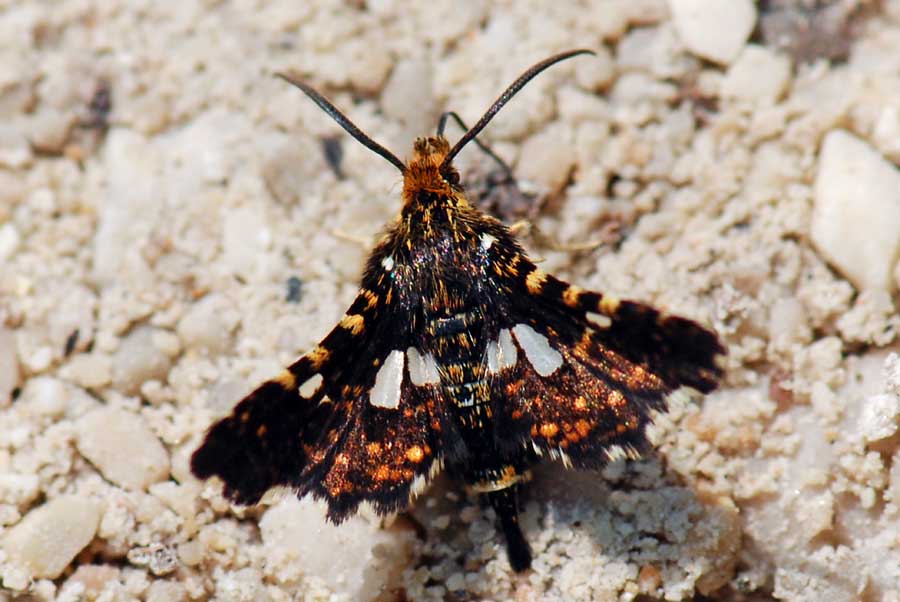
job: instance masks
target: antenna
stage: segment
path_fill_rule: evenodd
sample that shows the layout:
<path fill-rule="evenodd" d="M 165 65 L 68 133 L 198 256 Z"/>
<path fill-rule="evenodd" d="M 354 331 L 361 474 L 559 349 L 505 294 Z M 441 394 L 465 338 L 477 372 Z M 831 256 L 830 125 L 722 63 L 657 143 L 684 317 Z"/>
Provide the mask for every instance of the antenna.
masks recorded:
<path fill-rule="evenodd" d="M 373 140 L 364 133 L 346 116 L 342 113 L 326 98 L 306 83 L 290 75 L 276 72 L 276 76 L 300 89 L 309 97 L 339 125 L 355 139 L 371 150 L 387 160 L 400 170 L 403 175 L 407 171 L 404 163 L 388 150 Z"/>
<path fill-rule="evenodd" d="M 557 63 L 575 56 L 586 54 L 595 55 L 593 51 L 585 49 L 579 49 L 561 53 L 550 57 L 532 66 L 509 86 L 497 99 L 473 127 L 465 133 L 461 139 L 455 144 L 443 160 L 440 168 L 442 171 L 448 167 L 454 158 L 466 144 L 475 138 L 487 125 L 491 120 L 508 101 L 533 78 L 544 70 Z"/>

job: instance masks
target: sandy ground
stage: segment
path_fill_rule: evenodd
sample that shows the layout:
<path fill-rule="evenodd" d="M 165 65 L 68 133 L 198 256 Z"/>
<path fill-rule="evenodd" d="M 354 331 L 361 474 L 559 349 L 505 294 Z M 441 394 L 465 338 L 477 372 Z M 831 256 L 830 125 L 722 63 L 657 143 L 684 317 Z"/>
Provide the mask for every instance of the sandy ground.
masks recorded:
<path fill-rule="evenodd" d="M 0 9 L 0 600 L 575 600 L 683 600 L 702 595 L 724 600 L 900 601 L 900 363 L 896 355 L 900 183 L 900 2 L 836 2 L 808 28 L 795 26 L 814 13 L 758 10 L 749 2 L 729 0 L 725 17 L 691 9 L 697 2 L 656 0 L 534 3 L 427 2 L 412 10 L 398 2 L 182 2 L 5 1 Z M 704 399 L 678 394 L 652 432 L 659 452 L 639 462 L 615 462 L 601 473 L 569 472 L 551 463 L 538 470 L 527 500 L 523 526 L 536 554 L 533 572 L 513 576 L 489 514 L 454 484 L 440 477 L 407 514 L 383 522 L 365 512 L 337 528 L 324 522 L 320 506 L 275 492 L 254 509 L 232 507 L 215 484 L 192 479 L 186 464 L 207 426 L 257 383 L 317 343 L 352 300 L 367 247 L 398 208 L 397 170 L 353 141 L 298 91 L 271 76 L 278 69 L 298 72 L 333 99 L 360 127 L 402 157 L 447 107 L 473 122 L 507 84 L 534 61 L 572 47 L 593 48 L 598 57 L 573 59 L 536 79 L 483 134 L 543 202 L 523 209 L 541 233 L 524 240 L 546 269 L 583 286 L 655 304 L 714 326 L 729 346 L 728 374 L 721 390 Z M 485 157 L 468 149 L 459 162 L 470 173 L 484 168 Z M 336 172 L 326 160 L 325 142 L 342 156 Z M 589 251 L 559 249 L 602 240 Z"/>

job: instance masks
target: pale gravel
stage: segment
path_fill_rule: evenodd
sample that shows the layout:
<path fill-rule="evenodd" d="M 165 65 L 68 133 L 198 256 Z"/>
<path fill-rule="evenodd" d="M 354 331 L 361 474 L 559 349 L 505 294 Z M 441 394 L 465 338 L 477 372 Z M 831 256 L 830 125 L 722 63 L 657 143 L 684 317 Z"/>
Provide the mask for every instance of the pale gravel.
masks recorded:
<path fill-rule="evenodd" d="M 846 64 L 793 66 L 774 49 L 747 43 L 756 18 L 750 0 L 731 0 L 733 25 L 717 23 L 692 0 L 611 0 L 586 4 L 522 2 L 492 9 L 479 2 L 428 2 L 412 8 L 387 0 L 329 5 L 184 2 L 147 5 L 79 0 L 53 5 L 0 1 L 0 514 L 0 600 L 400 600 L 690 599 L 701 593 L 718 599 L 899 600 L 900 481 L 898 315 L 900 264 L 890 228 L 862 244 L 834 239 L 834 228 L 856 236 L 889 224 L 896 197 L 845 194 L 823 226 L 812 227 L 834 191 L 878 189 L 876 181 L 847 182 L 860 172 L 896 175 L 900 151 L 900 1 L 890 0 L 860 31 Z M 725 386 L 702 401 L 678 394 L 652 431 L 659 452 L 639 462 L 615 461 L 601 473 L 567 472 L 553 463 L 537 469 L 522 520 L 536 555 L 532 574 L 512 575 L 490 516 L 445 477 L 437 478 L 407 516 L 381 522 L 365 511 L 338 528 L 323 522 L 321 507 L 273 491 L 258 508 L 240 509 L 225 501 L 217 484 L 196 482 L 187 464 L 206 427 L 258 382 L 315 344 L 352 300 L 367 248 L 398 205 L 397 171 L 349 138 L 299 92 L 270 76 L 277 70 L 294 70 L 323 90 L 368 133 L 403 157 L 446 107 L 472 122 L 522 69 L 553 52 L 583 45 L 600 53 L 560 65 L 531 83 L 483 133 L 532 188 L 554 193 L 535 225 L 553 244 L 533 248 L 545 268 L 583 286 L 647 301 L 712 325 L 730 346 Z M 838 135 L 865 145 L 862 172 L 823 171 L 822 141 Z M 114 104 L 107 136 L 70 125 L 90 119 L 87 103 L 105 81 Z M 324 161 L 320 138 L 340 135 L 345 179 L 337 180 Z M 621 243 L 577 254 L 563 249 L 593 240 L 612 223 Z M 287 279 L 304 280 L 300 303 L 285 302 Z M 485 160 L 477 152 L 465 151 L 459 166 Z M 52 546 L 32 535 L 53 526 Z M 880 266 L 872 277 L 858 256 Z"/>

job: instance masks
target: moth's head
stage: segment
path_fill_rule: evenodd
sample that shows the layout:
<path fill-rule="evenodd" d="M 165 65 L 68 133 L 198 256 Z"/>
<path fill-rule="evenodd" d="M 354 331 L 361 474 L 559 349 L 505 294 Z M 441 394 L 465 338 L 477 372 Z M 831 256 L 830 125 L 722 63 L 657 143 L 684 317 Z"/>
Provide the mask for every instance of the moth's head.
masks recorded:
<path fill-rule="evenodd" d="M 418 138 L 414 144 L 412 157 L 406 165 L 404 173 L 404 199 L 411 199 L 419 192 L 429 192 L 441 195 L 451 195 L 454 190 L 458 191 L 460 178 L 459 174 L 447 158 L 451 148 L 446 138 L 441 135 L 432 137 Z"/>

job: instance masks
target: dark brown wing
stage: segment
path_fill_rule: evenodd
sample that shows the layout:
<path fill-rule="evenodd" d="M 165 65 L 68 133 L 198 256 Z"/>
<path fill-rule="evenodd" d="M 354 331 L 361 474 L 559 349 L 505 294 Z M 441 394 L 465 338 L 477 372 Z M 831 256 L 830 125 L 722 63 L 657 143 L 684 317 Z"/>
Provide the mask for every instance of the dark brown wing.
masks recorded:
<path fill-rule="evenodd" d="M 378 513 L 385 514 L 406 508 L 410 500 L 440 467 L 441 435 L 441 422 L 437 414 L 436 392 L 434 386 L 418 387 L 410 383 L 407 369 L 401 388 L 401 402 L 397 409 L 375 407 L 364 400 L 357 400 L 353 411 L 343 425 L 339 440 L 328 448 L 327 457 L 304 475 L 305 479 L 301 492 L 311 492 L 316 498 L 326 500 L 329 508 L 328 517 L 337 524 L 354 512 L 361 502 L 370 502 Z"/>
<path fill-rule="evenodd" d="M 629 301 L 620 301 L 591 292 L 580 290 L 539 270 L 525 258 L 515 261 L 514 271 L 520 293 L 512 296 L 513 304 L 508 320 L 518 350 L 515 366 L 499 373 L 493 382 L 499 440 L 528 441 L 539 451 L 559 455 L 580 467 L 601 467 L 617 445 L 627 452 L 640 450 L 646 445 L 645 430 L 654 410 L 664 410 L 666 395 L 684 385 L 705 392 L 714 389 L 722 373 L 717 358 L 726 352 L 715 333 L 690 320 L 666 315 L 649 306 Z M 547 349 L 548 364 L 543 366 L 529 357 L 529 348 Z M 534 333 L 538 339 L 514 335 L 524 327 Z"/>
<path fill-rule="evenodd" d="M 220 477 L 224 482 L 225 497 L 242 504 L 255 504 L 268 489 L 279 485 L 295 489 L 300 496 L 309 493 L 328 502 L 330 519 L 339 523 L 362 502 L 371 502 L 379 512 L 389 512 L 407 505 L 415 478 L 429 475 L 441 447 L 439 429 L 442 421 L 437 415 L 434 386 L 411 385 L 408 366 L 403 365 L 399 396 L 392 407 L 373 407 L 370 396 L 378 373 L 393 350 L 406 354 L 409 338 L 402 316 L 395 316 L 388 292 L 376 293 L 364 288 L 338 325 L 313 349 L 275 378 L 264 383 L 238 403 L 230 415 L 211 426 L 205 440 L 192 456 L 191 469 L 198 478 Z"/>

